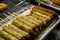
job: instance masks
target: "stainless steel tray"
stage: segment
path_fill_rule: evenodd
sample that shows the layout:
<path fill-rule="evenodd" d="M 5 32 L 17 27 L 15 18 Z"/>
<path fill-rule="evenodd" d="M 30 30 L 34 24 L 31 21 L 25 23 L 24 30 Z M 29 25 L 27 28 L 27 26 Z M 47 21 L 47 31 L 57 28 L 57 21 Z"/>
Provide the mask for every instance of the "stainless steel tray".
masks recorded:
<path fill-rule="evenodd" d="M 50 35 L 48 35 L 42 40 L 60 40 L 60 23 L 57 25 L 56 26 L 49 34 Z"/>
<path fill-rule="evenodd" d="M 27 5 L 29 4 L 24 1 L 20 1 L 19 3 L 14 3 L 13 1 L 11 2 L 11 0 L 9 2 L 10 2 L 12 3 L 8 3 L 8 1 L 9 0 L 4 0 L 6 1 L 2 1 L 5 2 L 9 5 L 10 9 L 7 10 L 0 14 L 0 18 L 3 19 L 10 15 L 9 13 L 8 15 L 8 12 L 12 12 L 14 9 L 15 11 L 21 9 Z M 8 16 L 3 15 L 6 14 Z M 18 7 L 18 5 L 19 5 L 19 6 Z M 15 8 L 16 8 L 16 9 L 15 10 Z M 18 9 L 17 10 L 17 8 L 18 8 Z M 4 16 L 4 17 L 3 18 L 3 16 Z"/>
<path fill-rule="evenodd" d="M 20 3 L 25 0 L 17 0 L 19 1 L 15 0 L 3 0 L 2 3 L 6 3 L 8 5 L 9 9 L 2 12 L 0 12 L 0 15 L 4 13 L 18 5 L 18 3 Z"/>
<path fill-rule="evenodd" d="M 12 8 L 13 7 L 20 2 L 24 0 L 16 1 L 18 0 L 5 0 L 1 2 L 8 4 L 9 8 Z"/>
<path fill-rule="evenodd" d="M 9 21 L 5 23 L 4 23 L 6 25 L 10 24 L 12 20 L 14 20 L 15 19 L 15 17 L 17 17 L 17 16 L 15 16 L 15 15 L 19 15 L 19 16 L 26 16 L 26 15 L 29 15 L 27 13 L 29 13 L 31 11 L 32 7 L 34 7 L 34 5 L 30 5 L 30 4 L 26 3 L 27 5 L 24 6 L 21 3 L 18 3 L 15 7 L 4 13 L 10 13 L 10 14 L 13 14 L 9 16 L 7 15 L 7 17 L 4 20 L 6 19 L 6 20 L 11 17 L 12 20 Z M 43 31 L 35 40 L 41 40 L 45 37 L 50 33 L 50 32 L 59 22 L 60 21 L 59 16 L 57 15 L 58 17 L 51 23 L 52 24 Z M 22 2 L 24 4 L 24 2 Z M 19 14 L 20 13 L 20 15 Z M 14 14 L 16 14 L 14 15 Z"/>
<path fill-rule="evenodd" d="M 56 18 L 55 19 L 51 24 L 49 27 L 48 27 L 42 32 L 41 33 L 35 40 L 41 40 L 49 34 L 50 32 L 59 22 L 60 21 L 59 16 L 57 14 L 58 17 Z M 28 15 L 28 14 L 34 6 L 35 5 L 28 5 L 22 9 L 18 11 L 17 9 L 15 12 L 15 10 L 10 13 L 14 13 L 13 12 L 18 14 L 19 13 L 21 14 L 18 16 L 24 16 Z M 25 11 L 23 11 L 24 9 Z M 22 10 L 22 14 L 21 12 Z M 25 9 L 26 9 L 27 10 L 25 10 Z"/>
<path fill-rule="evenodd" d="M 53 30 L 56 26 L 57 25 L 59 24 L 60 20 L 60 19 L 53 21 L 50 26 L 45 29 L 40 36 L 38 36 L 36 40 L 42 40 Z M 59 17 L 59 16 L 58 15 L 58 17 Z"/>
<path fill-rule="evenodd" d="M 13 12 L 14 11 L 15 12 L 21 9 L 29 4 L 30 3 L 26 3 L 25 0 L 23 1 L 18 2 L 20 3 L 14 4 L 16 5 L 12 7 L 11 5 L 11 8 L 8 10 L 7 10 L 0 14 L 0 26 L 3 24 L 7 23 L 5 22 L 12 20 L 7 18 L 11 17 L 12 17 L 13 14 L 9 12 Z M 4 0 L 3 2 L 5 2 Z M 10 17 L 8 17 L 8 16 L 9 16 Z"/>

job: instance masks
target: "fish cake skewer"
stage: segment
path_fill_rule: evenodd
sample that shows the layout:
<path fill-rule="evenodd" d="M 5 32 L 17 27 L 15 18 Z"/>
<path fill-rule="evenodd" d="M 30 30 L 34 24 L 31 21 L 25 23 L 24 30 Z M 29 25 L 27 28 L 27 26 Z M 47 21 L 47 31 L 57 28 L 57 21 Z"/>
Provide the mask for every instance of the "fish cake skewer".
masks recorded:
<path fill-rule="evenodd" d="M 9 34 L 3 30 L 0 31 L 0 36 L 8 40 L 19 40 L 13 36 Z"/>
<path fill-rule="evenodd" d="M 54 6 L 60 8 L 60 6 L 55 4 L 51 4 Z"/>
<path fill-rule="evenodd" d="M 14 20 L 12 23 L 13 24 L 20 28 L 21 29 L 27 32 L 31 32 L 32 30 L 29 26 L 21 22 L 21 24 L 18 20 Z"/>
<path fill-rule="evenodd" d="M 6 40 L 4 38 L 0 37 L 0 40 Z"/>
<path fill-rule="evenodd" d="M 60 5 L 60 1 L 54 1 L 52 2 L 58 5 Z"/>
<path fill-rule="evenodd" d="M 34 16 L 32 17 L 36 17 L 37 20 L 42 21 L 45 25 L 46 23 L 48 20 L 45 18 L 40 16 L 35 13 L 34 13 L 30 15 Z"/>
<path fill-rule="evenodd" d="M 45 12 L 41 10 L 33 8 L 32 10 L 39 12 L 48 16 L 49 17 L 53 16 L 52 15 L 51 13 Z"/>
<path fill-rule="evenodd" d="M 41 30 L 43 28 L 41 28 L 43 24 L 43 22 L 42 21 L 37 19 L 36 17 L 32 16 L 27 16 L 30 18 L 35 21 L 39 23 L 38 26 L 35 27 L 38 27 L 33 30 Z M 39 31 L 38 32 L 39 34 Z"/>
<path fill-rule="evenodd" d="M 20 17 L 16 19 L 20 20 L 18 21 L 23 21 L 33 29 L 35 29 L 33 28 L 37 29 L 35 25 L 31 25 L 33 24 L 28 21 Z M 25 17 L 24 15 L 23 17 Z M 26 17 L 28 17 L 27 15 Z M 35 31 L 37 31 L 36 29 Z"/>
<path fill-rule="evenodd" d="M 31 38 L 32 35 L 27 32 L 24 31 L 20 29 L 16 26 L 12 24 L 7 25 L 10 27 L 8 28 L 11 28 L 15 30 L 17 32 L 21 34 L 22 34 L 23 38 L 22 36 L 21 40 L 26 40 L 27 37 L 28 39 Z"/>
<path fill-rule="evenodd" d="M 56 14 L 55 13 L 53 10 L 49 10 L 49 9 L 38 6 L 33 7 L 40 10 L 47 12 L 52 14 L 50 14 L 49 15 L 53 14 L 52 15 Z"/>
<path fill-rule="evenodd" d="M 30 18 L 35 21 L 39 23 L 38 25 L 40 25 L 41 24 L 42 26 L 42 21 L 36 19 L 36 17 L 32 16 L 27 16 Z"/>
<path fill-rule="evenodd" d="M 33 9 L 33 12 L 40 13 L 39 15 L 42 15 L 46 17 L 47 18 L 51 18 L 53 16 L 51 15 L 45 14 L 46 12 L 36 9 Z"/>
<path fill-rule="evenodd" d="M 32 28 L 34 28 L 35 25 L 24 19 L 20 17 L 19 17 L 16 19 L 25 23 L 31 27 Z"/>
<path fill-rule="evenodd" d="M 10 27 L 8 28 L 11 28 L 15 30 L 17 32 L 23 35 L 23 36 L 27 36 L 28 34 L 28 33 L 20 29 L 14 25 L 12 24 L 7 25 Z"/>
<path fill-rule="evenodd" d="M 46 25 L 47 23 L 46 19 L 42 17 L 32 13 L 32 14 L 29 15 L 32 16 L 36 18 L 36 21 L 37 19 L 40 23 L 40 25 L 36 27 L 39 27 L 37 28 L 42 29 L 42 25 Z M 44 27 L 43 26 L 43 28 L 44 28 Z"/>
<path fill-rule="evenodd" d="M 49 17 L 43 14 L 36 11 L 32 11 L 35 13 L 40 16 L 41 16 L 49 20 L 52 18 L 50 17 Z"/>
<path fill-rule="evenodd" d="M 29 29 L 31 30 L 27 32 L 29 33 L 33 33 L 31 34 L 37 35 L 34 33 L 37 33 L 33 31 L 32 27 L 29 26 L 31 29 Z M 27 27 L 28 25 L 26 23 Z M 24 15 L 24 17 L 25 17 L 25 16 Z M 24 22 L 24 24 L 25 24 L 25 23 Z M 35 25 L 35 27 L 36 27 L 36 26 Z"/>
<path fill-rule="evenodd" d="M 36 25 L 37 27 L 38 23 L 37 22 L 25 16 L 26 17 L 22 17 L 22 18 L 27 20 Z"/>
<path fill-rule="evenodd" d="M 12 29 L 7 26 L 4 25 L 3 28 L 3 30 L 12 35 L 19 39 L 21 39 L 23 36 L 15 31 L 15 30 Z"/>
<path fill-rule="evenodd" d="M 22 18 L 36 25 L 34 28 L 36 27 L 37 29 L 37 25 L 35 23 L 37 22 L 34 22 L 30 19 L 28 17 L 24 17 Z"/>
<path fill-rule="evenodd" d="M 48 21 L 48 19 L 46 19 L 46 18 L 39 15 L 32 11 L 33 12 L 29 15 L 34 17 L 36 18 L 45 19 L 43 20 Z"/>

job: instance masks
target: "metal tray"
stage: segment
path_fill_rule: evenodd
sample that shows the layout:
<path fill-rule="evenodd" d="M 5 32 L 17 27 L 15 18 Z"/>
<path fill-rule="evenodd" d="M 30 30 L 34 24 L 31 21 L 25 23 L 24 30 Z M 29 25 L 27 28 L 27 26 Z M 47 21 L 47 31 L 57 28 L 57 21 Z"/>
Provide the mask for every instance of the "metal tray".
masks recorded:
<path fill-rule="evenodd" d="M 40 3 L 42 4 L 46 4 L 44 5 L 49 6 L 55 9 L 60 10 L 60 8 L 55 7 L 46 3 L 42 2 Z"/>
<path fill-rule="evenodd" d="M 5 0 L 1 2 L 8 4 L 9 8 L 12 8 L 13 7 L 20 2 L 24 0 L 17 0 L 19 1 L 15 0 Z"/>
<path fill-rule="evenodd" d="M 9 9 L 2 12 L 0 12 L 0 15 L 6 12 L 12 8 L 13 8 L 19 3 L 23 1 L 24 0 L 4 0 L 0 3 L 6 3 L 8 5 Z"/>
<path fill-rule="evenodd" d="M 31 5 L 25 2 L 19 3 L 13 8 L 6 12 L 4 12 L 9 14 L 9 13 L 13 15 L 11 15 L 9 16 L 7 15 L 7 17 L 4 20 L 6 19 L 7 20 L 9 18 L 12 17 L 12 20 L 9 21 L 5 23 L 3 23 L 7 25 L 10 24 L 12 20 L 14 20 L 17 16 L 15 16 L 15 15 L 19 15 L 19 16 L 26 16 L 26 15 L 29 15 L 27 13 L 29 13 L 31 11 L 32 7 L 34 7 L 34 5 Z M 57 15 L 58 17 L 51 23 L 51 25 L 44 30 L 35 40 L 42 40 L 43 38 L 46 37 L 50 32 L 59 23 L 60 19 L 59 19 L 59 16 Z M 26 3 L 24 6 L 24 3 Z M 19 14 L 20 13 L 20 15 Z M 23 4 L 23 5 L 22 5 Z M 14 14 L 15 14 L 15 15 Z M 3 21 L 2 22 L 3 22 Z"/>
<path fill-rule="evenodd" d="M 0 27 L 3 23 L 4 24 L 9 21 L 12 20 L 7 18 L 11 17 L 12 17 L 12 13 L 9 12 L 13 12 L 13 10 L 17 11 L 15 10 L 19 11 L 18 10 L 21 9 L 29 4 L 30 3 L 26 3 L 25 0 L 23 1 L 18 2 L 20 3 L 14 4 L 16 5 L 12 7 L 10 3 L 11 8 L 8 10 L 7 10 L 0 14 Z M 8 3 L 7 1 L 9 0 L 4 0 L 6 1 L 2 1 Z M 14 3 L 13 1 L 12 3 Z M 17 8 L 18 8 L 19 9 L 17 9 Z M 8 16 L 9 16 L 10 17 L 8 17 Z"/>
<path fill-rule="evenodd" d="M 60 22 L 49 34 L 50 35 L 46 35 L 48 36 L 43 39 L 44 40 L 60 40 Z"/>
<path fill-rule="evenodd" d="M 49 36 L 49 34 L 56 26 L 57 25 L 59 24 L 60 20 L 59 18 L 58 20 L 54 20 L 49 27 L 48 27 L 44 30 L 40 36 L 38 36 L 36 40 L 43 40 L 48 34 Z"/>
<path fill-rule="evenodd" d="M 58 15 L 57 14 L 58 17 L 54 19 L 54 20 L 49 27 L 48 27 L 42 32 L 41 33 L 35 40 L 41 40 L 48 35 L 53 28 L 58 24 L 60 20 Z M 20 16 L 24 16 L 28 15 L 28 14 L 34 6 L 35 5 L 28 5 L 25 7 L 20 10 L 21 9 L 17 10 L 13 10 L 13 11 L 9 13 L 15 13 L 19 14 L 20 13 L 19 17 Z M 16 9 L 16 8 L 15 7 L 15 9 Z M 17 9 L 18 9 L 18 8 L 17 7 Z"/>
<path fill-rule="evenodd" d="M 7 10 L 0 14 L 0 18 L 3 19 L 4 19 L 11 14 L 7 13 L 10 12 L 14 11 L 12 10 L 16 10 L 16 9 L 14 8 L 19 8 L 17 10 L 20 10 L 19 9 L 20 7 L 20 9 L 27 5 L 29 4 L 24 1 L 20 1 L 20 2 L 15 4 L 12 0 L 12 3 L 8 3 L 8 0 L 4 0 L 6 1 L 2 1 L 5 2 L 9 5 L 10 9 Z M 4 15 L 5 13 L 7 16 Z M 18 7 L 18 5 L 19 5 L 19 6 Z M 3 16 L 4 16 L 4 17 L 3 18 Z M 0 19 L 0 21 L 1 21 L 1 20 Z"/>

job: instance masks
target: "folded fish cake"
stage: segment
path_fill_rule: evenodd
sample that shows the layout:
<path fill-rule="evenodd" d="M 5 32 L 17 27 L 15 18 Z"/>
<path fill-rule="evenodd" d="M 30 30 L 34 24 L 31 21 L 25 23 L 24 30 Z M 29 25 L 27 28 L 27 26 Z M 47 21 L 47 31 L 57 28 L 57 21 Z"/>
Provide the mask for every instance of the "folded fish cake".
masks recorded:
<path fill-rule="evenodd" d="M 37 14 L 33 11 L 32 12 L 30 15 L 36 18 L 45 19 L 43 20 L 48 21 L 48 19 L 46 19 L 46 18 L 41 16 Z"/>
<path fill-rule="evenodd" d="M 47 12 L 45 12 L 41 10 L 33 8 L 33 9 L 31 10 L 36 11 L 43 14 L 49 16 L 47 17 L 52 17 L 52 14 L 51 14 Z"/>
<path fill-rule="evenodd" d="M 41 30 L 41 27 L 46 25 L 48 21 L 44 18 L 38 15 L 34 14 L 31 16 L 36 17 L 33 19 L 38 20 L 39 24 L 37 27 L 39 28 L 39 26 Z"/>
<path fill-rule="evenodd" d="M 37 11 L 32 11 L 35 13 L 43 17 L 44 17 L 49 20 L 52 18 L 42 13 Z"/>
<path fill-rule="evenodd" d="M 21 21 L 28 25 L 32 28 L 36 27 L 35 26 L 35 24 L 33 24 L 30 22 L 26 20 L 21 17 L 18 17 L 17 20 Z M 23 17 L 24 17 L 24 16 L 23 15 Z M 27 16 L 26 15 L 26 17 L 27 17 Z"/>
<path fill-rule="evenodd" d="M 55 1 L 51 1 L 53 2 L 52 6 L 54 6 L 60 8 L 60 0 L 53 0 Z"/>
<path fill-rule="evenodd" d="M 20 26 L 22 26 L 22 28 L 21 29 L 29 33 L 32 33 L 33 34 L 37 32 L 34 32 L 32 28 L 23 22 L 21 22 L 18 20 L 20 22 Z M 17 20 L 17 19 L 16 18 L 16 20 Z M 21 23 L 22 23 L 22 24 L 21 25 Z M 36 26 L 35 25 L 35 27 L 36 27 Z M 25 27 L 25 28 L 24 29 L 24 27 Z"/>
<path fill-rule="evenodd" d="M 23 35 L 24 36 L 28 36 L 26 35 L 30 34 L 20 29 L 16 26 L 12 24 L 7 25 L 10 27 L 8 28 L 11 28 L 15 30 L 17 32 Z"/>
<path fill-rule="evenodd" d="M 51 4 L 54 6 L 60 8 L 60 6 L 56 4 Z"/>
<path fill-rule="evenodd" d="M 11 23 L 13 24 L 20 28 L 21 29 L 22 29 L 27 32 L 31 32 L 32 31 L 31 27 L 30 27 L 22 22 L 17 21 L 19 20 L 15 20 Z"/>
<path fill-rule="evenodd" d="M 45 12 L 48 12 L 50 16 L 51 15 L 54 15 L 56 12 L 52 10 L 42 7 L 38 6 L 34 6 L 34 8 L 41 10 Z"/>
<path fill-rule="evenodd" d="M 13 29 L 17 32 L 21 34 L 22 34 L 23 38 L 22 36 L 21 40 L 26 40 L 26 38 L 31 38 L 31 34 L 29 34 L 29 33 L 24 31 L 20 29 L 16 26 L 12 24 L 7 25 L 9 26 L 9 28 Z"/>
<path fill-rule="evenodd" d="M 27 18 L 29 18 L 28 16 L 18 17 L 17 20 L 24 22 L 26 25 L 29 25 L 32 28 L 33 31 L 36 31 L 34 33 L 38 32 L 38 30 L 34 30 L 37 29 L 37 26 L 26 19 L 25 19 L 25 17 Z M 38 26 L 39 24 L 37 24 Z M 23 17 L 24 17 L 24 18 Z M 32 20 L 32 19 L 31 20 Z M 34 21 L 34 20 L 33 20 Z"/>
<path fill-rule="evenodd" d="M 38 20 L 42 21 L 46 23 L 48 20 L 47 18 L 46 20 L 46 18 L 39 15 L 34 12 L 33 12 L 32 16 L 33 16 Z"/>
<path fill-rule="evenodd" d="M 53 5 L 54 4 L 60 5 L 60 0 L 57 0 L 53 1 Z"/>
<path fill-rule="evenodd" d="M 24 16 L 26 17 L 22 17 L 24 18 L 31 22 L 31 23 L 35 24 L 36 27 L 39 23 L 33 20 L 27 16 Z"/>
<path fill-rule="evenodd" d="M 0 40 L 6 40 L 4 38 L 0 37 Z"/>
<path fill-rule="evenodd" d="M 23 36 L 19 33 L 18 33 L 14 30 L 10 28 L 8 27 L 10 26 L 3 26 L 3 30 L 12 35 L 19 39 L 21 39 Z"/>
<path fill-rule="evenodd" d="M 0 3 L 0 11 L 4 11 L 8 9 L 9 8 L 7 4 L 3 3 Z"/>
<path fill-rule="evenodd" d="M 38 25 L 42 25 L 42 21 L 36 19 L 36 17 L 32 16 L 27 16 L 38 23 Z"/>
<path fill-rule="evenodd" d="M 36 25 L 33 27 L 34 31 L 37 27 L 41 25 L 37 22 L 31 19 L 27 16 L 23 17 L 22 18 L 28 21 L 30 22 L 28 23 L 32 22 L 31 23 Z M 34 22 L 33 23 L 33 21 L 34 21 Z M 38 30 L 36 30 L 36 31 L 37 31 Z M 34 29 L 34 28 L 35 28 L 35 29 Z"/>
<path fill-rule="evenodd" d="M 18 39 L 8 33 L 3 30 L 0 31 L 0 36 L 6 39 L 7 40 L 18 40 Z"/>

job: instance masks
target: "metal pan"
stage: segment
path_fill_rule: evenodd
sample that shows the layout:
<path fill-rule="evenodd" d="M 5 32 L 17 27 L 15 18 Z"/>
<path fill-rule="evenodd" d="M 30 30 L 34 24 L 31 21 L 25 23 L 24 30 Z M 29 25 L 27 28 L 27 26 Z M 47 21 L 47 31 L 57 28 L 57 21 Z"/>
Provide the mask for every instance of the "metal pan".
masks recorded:
<path fill-rule="evenodd" d="M 34 7 L 34 5 L 30 5 L 30 4 L 28 4 L 28 3 L 24 2 L 20 4 L 19 2 L 13 9 L 11 9 L 11 10 L 7 11 L 7 13 L 10 13 L 14 15 L 14 13 L 16 13 L 16 15 L 19 15 L 19 16 L 25 16 L 28 15 L 27 12 L 29 13 L 30 12 L 32 7 Z M 46 28 L 45 30 L 41 32 L 41 34 L 35 40 L 41 40 L 45 37 L 50 33 L 50 32 L 59 22 L 60 20 L 58 14 L 57 17 L 54 20 L 49 27 Z M 8 16 L 6 16 L 10 18 L 10 17 L 12 17 L 12 20 L 8 21 L 7 23 L 3 23 L 7 25 L 7 24 L 10 24 L 11 22 L 14 19 L 18 16 L 15 16 L 14 17 L 10 15 L 10 17 Z M 20 13 L 20 15 L 19 14 Z M 26 4 L 25 3 L 26 3 Z M 23 4 L 23 5 L 22 5 Z M 24 4 L 25 4 L 25 5 Z"/>
<path fill-rule="evenodd" d="M 44 40 L 60 40 L 60 22 L 49 34 L 50 35 L 46 35 L 48 36 L 43 39 Z"/>
<path fill-rule="evenodd" d="M 44 31 L 41 32 L 41 34 L 35 40 L 42 40 L 44 37 L 46 37 L 50 32 L 59 22 L 60 21 L 59 16 L 57 15 L 57 18 L 54 19 L 54 21 L 50 24 L 50 26 L 48 26 Z M 17 14 L 20 13 L 20 16 L 25 16 L 25 15 L 28 15 L 28 13 L 30 12 L 32 7 L 34 7 L 34 5 L 27 5 L 27 6 L 20 10 L 17 10 L 16 11 L 15 10 L 10 13 L 13 13 L 13 12 L 17 13 Z M 22 10 L 25 10 L 25 11 L 22 11 Z M 27 9 L 26 11 L 25 9 Z M 22 11 L 22 13 L 20 13 Z M 17 9 L 19 9 L 17 8 Z"/>
<path fill-rule="evenodd" d="M 9 20 L 12 20 L 7 18 L 11 17 L 13 18 L 14 13 L 13 15 L 13 12 L 17 12 L 19 10 L 20 10 L 29 4 L 30 3 L 24 2 L 26 1 L 22 1 L 20 2 L 10 9 L 4 12 L 0 15 L 0 23 L 5 24 L 6 21 L 3 20 L 11 21 Z M 17 14 L 18 13 L 16 13 L 16 14 Z M 3 16 L 4 16 L 4 17 L 3 18 Z M 14 16 L 14 17 L 15 17 L 16 16 Z"/>
<path fill-rule="evenodd" d="M 60 20 L 59 18 L 56 22 L 56 20 L 52 22 L 52 23 L 48 28 L 44 30 L 40 36 L 38 36 L 36 40 L 43 40 L 48 34 L 49 36 L 49 34 L 56 26 L 57 25 L 59 24 Z"/>
<path fill-rule="evenodd" d="M 16 0 L 5 0 L 1 2 L 5 3 L 9 5 L 9 8 L 11 8 L 15 6 L 17 4 L 23 0 L 18 1 Z"/>
<path fill-rule="evenodd" d="M 4 0 L 1 2 L 0 3 L 6 3 L 8 6 L 9 7 L 8 10 L 6 10 L 2 12 L 0 12 L 0 15 L 6 12 L 12 8 L 13 8 L 19 3 L 23 1 L 24 0 L 17 0 L 19 1 L 15 0 Z"/>
<path fill-rule="evenodd" d="M 3 2 L 8 4 L 9 5 L 9 9 L 0 14 L 0 18 L 4 19 L 5 18 L 10 15 L 11 14 L 8 14 L 9 10 L 10 12 L 15 9 L 16 6 L 17 8 L 20 7 L 20 8 L 26 5 L 21 4 L 21 3 L 25 2 L 23 1 L 18 2 L 20 3 L 15 3 L 15 2 L 10 0 L 8 1 L 9 0 L 4 0 Z M 22 5 L 18 6 L 20 4 Z M 8 15 L 6 16 L 4 14 Z M 3 18 L 3 15 L 5 16 Z M 10 2 L 10 3 L 9 4 L 9 2 Z"/>

